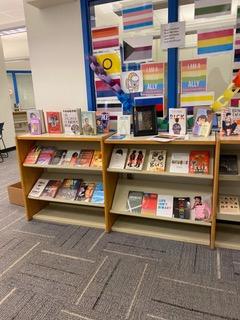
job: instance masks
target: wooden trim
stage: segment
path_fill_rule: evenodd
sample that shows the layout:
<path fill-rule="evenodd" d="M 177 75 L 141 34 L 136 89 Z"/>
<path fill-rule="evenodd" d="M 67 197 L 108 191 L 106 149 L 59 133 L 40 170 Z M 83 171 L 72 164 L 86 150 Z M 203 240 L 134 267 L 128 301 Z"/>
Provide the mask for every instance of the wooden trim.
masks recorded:
<path fill-rule="evenodd" d="M 78 135 L 78 136 L 73 135 L 57 134 L 51 134 L 45 133 L 47 134 L 35 135 L 25 134 L 17 136 L 17 140 L 23 140 L 28 141 L 26 140 L 37 141 L 75 141 L 80 142 L 84 141 L 93 142 L 100 142 L 105 138 L 106 138 L 113 134 L 112 133 L 108 134 L 95 135 L 89 136 Z"/>

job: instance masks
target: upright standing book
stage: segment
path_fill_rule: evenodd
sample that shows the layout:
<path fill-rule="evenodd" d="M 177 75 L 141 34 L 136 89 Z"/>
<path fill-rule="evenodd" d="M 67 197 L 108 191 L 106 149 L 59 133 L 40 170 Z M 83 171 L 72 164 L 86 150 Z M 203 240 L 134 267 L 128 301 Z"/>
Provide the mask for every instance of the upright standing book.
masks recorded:
<path fill-rule="evenodd" d="M 59 134 L 63 132 L 62 124 L 61 113 L 62 112 L 52 112 L 48 111 L 50 112 L 46 112 L 46 118 L 48 130 L 48 133 L 53 134 Z"/>
<path fill-rule="evenodd" d="M 97 111 L 96 114 L 96 129 L 98 134 L 108 133 L 109 132 L 110 124 L 110 115 L 109 113 L 104 111 L 104 112 Z"/>
<path fill-rule="evenodd" d="M 42 149 L 41 146 L 34 146 L 30 151 L 26 157 L 24 161 L 24 164 L 34 164 L 36 163 L 38 159 Z"/>
<path fill-rule="evenodd" d="M 124 169 L 126 161 L 128 149 L 127 148 L 115 147 L 113 150 L 110 163 L 109 166 L 109 168 L 120 169 Z"/>
<path fill-rule="evenodd" d="M 157 211 L 156 215 L 160 217 L 165 217 L 172 218 L 173 214 L 173 196 L 169 195 L 158 195 Z"/>
<path fill-rule="evenodd" d="M 81 119 L 81 109 L 79 108 L 77 109 L 67 109 L 62 111 L 62 113 L 64 132 L 67 134 L 72 134 L 79 135 L 82 133 L 82 129 L 81 124 L 82 126 Z"/>
<path fill-rule="evenodd" d="M 210 220 L 211 216 L 211 195 L 207 196 L 200 195 L 196 195 L 193 199 L 193 204 L 191 209 L 193 213 L 193 218 L 197 221 L 203 221 Z"/>
<path fill-rule="evenodd" d="M 29 133 L 34 135 L 38 135 L 42 134 L 46 132 L 45 124 L 43 111 L 41 110 L 31 109 L 27 111 L 27 115 L 28 127 Z"/>
<path fill-rule="evenodd" d="M 189 153 L 182 153 L 178 152 L 176 153 L 172 153 L 170 167 L 170 172 L 175 173 L 188 173 L 189 171 Z"/>
<path fill-rule="evenodd" d="M 34 197 L 36 198 L 40 197 L 42 193 L 47 185 L 49 181 L 48 179 L 40 179 L 42 178 L 38 179 L 34 186 L 29 194 L 30 197 Z"/>
<path fill-rule="evenodd" d="M 50 180 L 47 184 L 41 196 L 43 197 L 50 198 L 55 198 L 56 195 L 58 191 L 61 186 L 62 182 L 62 180 Z"/>
<path fill-rule="evenodd" d="M 96 117 L 95 112 L 89 111 L 82 111 L 81 115 L 82 127 L 83 135 L 95 135 L 96 133 Z"/>
<path fill-rule="evenodd" d="M 118 115 L 117 122 L 117 134 L 120 135 L 130 135 L 131 131 L 131 116 L 129 115 Z"/>
<path fill-rule="evenodd" d="M 221 130 L 221 134 L 227 136 L 235 135 L 239 135 L 240 133 L 240 111 L 239 107 L 231 107 L 222 111 L 221 116 L 222 127 Z"/>
<path fill-rule="evenodd" d="M 156 215 L 157 205 L 157 203 L 158 195 L 154 193 L 144 193 L 143 197 L 142 204 L 141 214 L 150 215 Z"/>
<path fill-rule="evenodd" d="M 194 125 L 192 131 L 193 135 L 199 136 L 208 137 L 211 131 L 213 119 L 213 114 L 211 110 L 206 108 L 198 108 L 196 113 Z"/>
<path fill-rule="evenodd" d="M 187 124 L 186 126 L 187 120 L 187 109 L 185 108 L 170 108 L 169 111 L 169 133 L 173 135 L 185 135 L 187 132 Z"/>
<path fill-rule="evenodd" d="M 140 214 L 141 212 L 142 206 L 142 202 L 144 193 L 143 192 L 133 191 L 129 191 L 126 207 L 127 211 L 131 212 L 129 213 Z"/>
<path fill-rule="evenodd" d="M 205 151 L 200 150 L 196 151 L 191 151 L 190 154 L 189 169 L 189 173 L 199 174 L 207 174 L 209 173 L 209 169 L 210 155 L 209 151 Z"/>
<path fill-rule="evenodd" d="M 165 150 L 150 150 L 148 161 L 147 170 L 150 171 L 157 172 L 161 172 L 165 171 L 166 159 L 167 151 Z"/>
<path fill-rule="evenodd" d="M 81 180 L 77 179 L 64 179 L 64 180 L 56 195 L 56 199 L 65 200 L 74 201 L 78 190 L 81 182 Z"/>
<path fill-rule="evenodd" d="M 225 214 L 240 214 L 239 209 L 239 201 L 238 197 L 233 195 L 231 196 L 225 196 L 223 195 L 219 197 L 219 209 L 220 213 Z"/>
<path fill-rule="evenodd" d="M 127 169 L 136 170 L 142 170 L 144 162 L 146 151 L 146 149 L 131 149 L 129 154 L 128 157 L 125 168 Z"/>
<path fill-rule="evenodd" d="M 174 197 L 173 202 L 173 212 L 174 218 L 189 219 L 190 219 L 191 208 L 190 197 Z"/>
<path fill-rule="evenodd" d="M 89 167 L 91 163 L 93 157 L 94 151 L 95 150 L 91 150 L 83 149 L 80 154 L 77 165 L 81 167 Z"/>
<path fill-rule="evenodd" d="M 91 199 L 91 202 L 97 204 L 103 204 L 104 202 L 104 195 L 103 184 L 101 182 L 97 182 Z"/>
<path fill-rule="evenodd" d="M 90 165 L 91 167 L 100 168 L 102 167 L 102 152 L 97 150 L 95 150 L 91 161 L 91 165 Z"/>
<path fill-rule="evenodd" d="M 220 174 L 237 175 L 238 173 L 238 159 L 237 155 L 231 154 L 224 154 L 220 155 L 220 161 L 219 172 Z"/>

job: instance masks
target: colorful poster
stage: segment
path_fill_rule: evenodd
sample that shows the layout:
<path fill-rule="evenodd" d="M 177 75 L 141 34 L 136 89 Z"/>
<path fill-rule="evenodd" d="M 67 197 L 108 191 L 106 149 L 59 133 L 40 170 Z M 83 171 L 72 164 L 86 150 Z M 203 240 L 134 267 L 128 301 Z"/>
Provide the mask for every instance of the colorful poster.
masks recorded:
<path fill-rule="evenodd" d="M 101 80 L 96 78 L 95 80 L 96 96 L 98 98 L 116 97 L 116 95 L 112 89 L 106 84 Z M 113 80 L 115 83 L 116 84 L 120 85 L 120 77 L 117 77 L 114 79 Z"/>
<path fill-rule="evenodd" d="M 154 96 L 136 97 L 134 99 L 134 105 L 137 106 L 150 106 L 155 105 L 156 110 L 157 114 L 157 116 L 163 116 L 164 104 L 164 96 L 162 95 L 158 96 Z"/>
<path fill-rule="evenodd" d="M 142 92 L 143 90 L 143 81 L 142 72 L 140 71 L 130 71 L 126 72 L 122 72 L 121 77 L 121 87 L 123 91 L 127 93 L 131 93 Z"/>
<path fill-rule="evenodd" d="M 206 57 L 201 59 L 196 59 L 181 61 L 181 92 L 183 93 L 207 91 L 207 61 Z"/>
<path fill-rule="evenodd" d="M 209 18 L 218 16 L 223 15 L 231 14 L 231 8 L 232 0 L 216 0 L 212 1 L 208 0 L 195 0 L 195 19 L 202 18 Z"/>
<path fill-rule="evenodd" d="M 121 66 L 120 53 L 117 49 L 116 51 L 109 52 L 98 54 L 96 54 L 96 57 L 98 62 L 104 69 L 107 73 L 109 75 L 120 74 L 121 70 Z"/>
<path fill-rule="evenodd" d="M 122 10 L 123 28 L 124 31 L 129 31 L 142 28 L 146 28 L 153 27 L 153 4 L 151 3 L 143 3 L 141 4 L 136 4 L 128 6 L 124 6 Z"/>
<path fill-rule="evenodd" d="M 125 38 L 123 41 L 123 50 L 124 62 L 126 63 L 145 62 L 152 61 L 152 53 L 153 37 L 152 35 L 148 35 L 146 36 L 142 36 L 129 38 Z"/>
<path fill-rule="evenodd" d="M 143 76 L 143 95 L 163 95 L 164 93 L 164 63 L 148 63 L 144 64 L 141 64 L 141 68 Z"/>
<path fill-rule="evenodd" d="M 233 50 L 233 39 L 234 29 L 231 28 L 227 29 L 218 29 L 220 28 L 206 31 L 202 31 L 198 32 L 198 55 L 207 54 L 207 55 L 212 54 L 227 52 Z"/>
<path fill-rule="evenodd" d="M 197 93 L 189 93 L 181 94 L 180 97 L 180 105 L 181 107 L 196 106 L 209 106 L 213 104 L 214 100 L 214 92 L 199 92 Z"/>
<path fill-rule="evenodd" d="M 92 42 L 93 50 L 99 50 L 113 48 L 119 48 L 119 27 L 117 26 L 111 26 L 109 27 L 103 27 L 93 28 L 92 31 Z"/>
<path fill-rule="evenodd" d="M 233 69 L 233 76 L 239 71 L 240 67 L 240 33 L 236 33 L 235 40 L 234 56 Z"/>

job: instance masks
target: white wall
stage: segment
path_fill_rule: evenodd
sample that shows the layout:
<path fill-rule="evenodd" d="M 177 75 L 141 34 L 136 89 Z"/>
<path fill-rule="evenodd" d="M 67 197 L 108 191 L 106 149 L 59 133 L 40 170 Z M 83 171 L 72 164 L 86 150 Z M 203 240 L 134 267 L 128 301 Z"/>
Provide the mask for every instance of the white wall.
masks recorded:
<path fill-rule="evenodd" d="M 8 88 L 8 82 L 5 67 L 4 61 L 4 57 L 1 39 L 0 37 L 0 93 L 1 91 L 0 98 L 0 122 L 4 122 L 4 140 L 7 148 L 15 146 L 15 134 L 13 120 L 12 114 L 11 103 Z M 2 144 L 1 147 L 2 149 Z"/>
<path fill-rule="evenodd" d="M 83 52 L 82 27 L 80 13 L 80 5 L 79 1 L 69 3 L 47 8 L 41 10 L 28 4 L 24 0 L 24 4 L 26 23 L 28 34 L 29 48 L 36 108 L 51 109 L 58 109 L 76 107 L 80 107 L 87 110 L 87 99 L 85 77 L 85 72 Z"/>

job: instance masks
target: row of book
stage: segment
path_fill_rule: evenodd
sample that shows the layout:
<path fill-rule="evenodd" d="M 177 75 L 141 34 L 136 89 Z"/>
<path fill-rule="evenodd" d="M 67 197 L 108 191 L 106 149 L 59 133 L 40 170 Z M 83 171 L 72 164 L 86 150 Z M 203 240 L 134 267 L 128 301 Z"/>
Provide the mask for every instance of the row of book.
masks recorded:
<path fill-rule="evenodd" d="M 50 147 L 34 146 L 27 155 L 25 159 L 24 164 L 30 164 L 49 165 L 70 166 L 89 167 L 102 168 L 102 155 L 101 151 L 84 149 L 80 150 L 58 150 L 54 147 Z"/>
<path fill-rule="evenodd" d="M 51 134 L 58 134 L 63 133 L 81 135 L 79 134 L 88 135 L 92 135 L 105 133 L 109 133 L 110 120 L 110 116 L 108 112 L 81 111 L 79 107 L 78 109 L 68 109 L 61 111 L 48 111 L 44 113 L 42 110 L 37 110 L 33 109 L 27 111 L 27 116 L 29 133 L 35 135 L 39 135 L 47 132 Z"/>
<path fill-rule="evenodd" d="M 138 191 L 129 191 L 128 197 L 126 205 L 126 210 L 130 213 L 139 215 L 143 214 L 144 215 L 164 217 L 170 218 L 189 219 L 199 221 L 209 221 L 211 218 L 211 196 L 207 196 L 197 195 L 193 197 L 177 197 L 170 195 L 161 195 L 154 193 L 146 193 Z"/>
<path fill-rule="evenodd" d="M 184 152 L 175 152 L 171 154 L 170 172 L 177 173 L 195 173 L 208 174 L 209 172 L 210 153 L 208 151 L 196 150 L 198 151 Z M 142 170 L 143 168 L 146 156 L 146 149 L 132 149 L 128 152 L 127 148 L 116 147 L 113 150 L 110 163 L 109 168 L 117 169 L 121 169 Z M 165 171 L 167 155 L 167 150 L 150 150 L 147 163 L 147 170 L 150 171 L 161 172 Z"/>
<path fill-rule="evenodd" d="M 63 179 L 65 180 L 58 179 L 53 180 L 40 178 L 37 181 L 29 194 L 29 197 L 38 198 L 46 198 L 50 200 L 54 199 L 66 201 L 70 201 L 89 202 L 97 204 L 104 204 L 104 199 L 103 184 L 100 182 L 87 182 L 80 179 Z"/>

